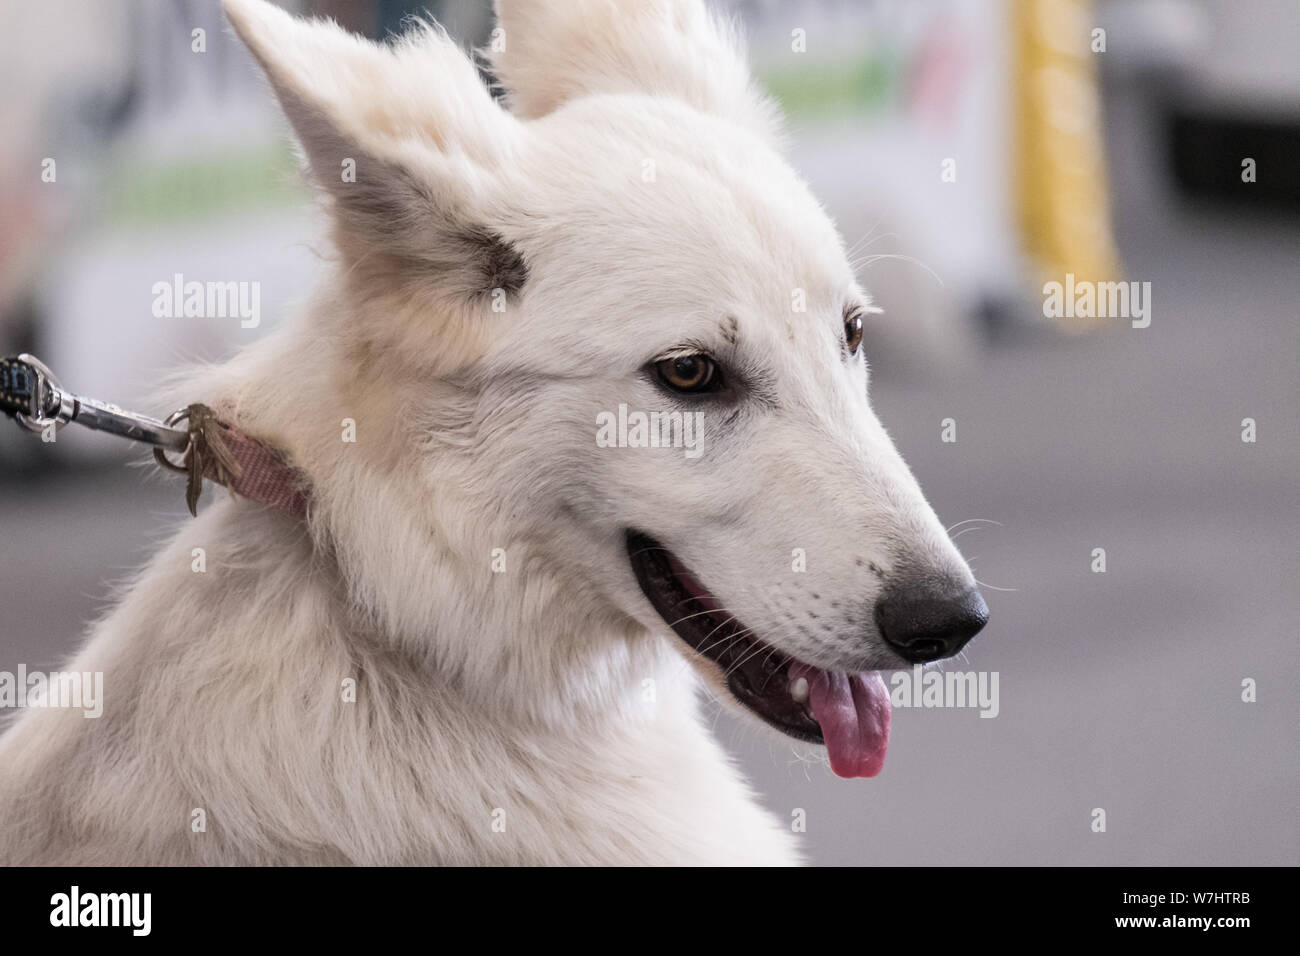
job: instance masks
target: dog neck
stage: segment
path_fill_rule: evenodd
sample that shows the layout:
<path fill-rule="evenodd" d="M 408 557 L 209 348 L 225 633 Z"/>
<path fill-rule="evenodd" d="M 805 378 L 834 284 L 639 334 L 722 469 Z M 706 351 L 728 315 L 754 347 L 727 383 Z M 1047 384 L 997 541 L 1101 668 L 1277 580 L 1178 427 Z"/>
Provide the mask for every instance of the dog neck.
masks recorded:
<path fill-rule="evenodd" d="M 640 715 L 644 698 L 694 685 L 693 673 L 664 637 L 651 633 L 596 592 L 579 567 L 566 565 L 559 555 L 588 551 L 585 541 L 557 542 L 558 505 L 512 508 L 543 476 L 509 486 L 490 482 L 506 463 L 489 459 L 497 442 L 482 442 L 483 397 L 451 381 L 452 375 L 377 345 L 356 330 L 367 325 L 362 306 L 328 283 L 305 315 L 272 333 L 232 362 L 189 386 L 227 410 L 235 424 L 282 449 L 311 482 L 312 512 L 307 522 L 317 555 L 329 557 L 358 620 L 371 629 L 366 640 L 381 640 L 441 675 L 466 696 L 547 724 L 618 711 Z M 516 498 L 512 503 L 485 496 L 486 487 Z"/>

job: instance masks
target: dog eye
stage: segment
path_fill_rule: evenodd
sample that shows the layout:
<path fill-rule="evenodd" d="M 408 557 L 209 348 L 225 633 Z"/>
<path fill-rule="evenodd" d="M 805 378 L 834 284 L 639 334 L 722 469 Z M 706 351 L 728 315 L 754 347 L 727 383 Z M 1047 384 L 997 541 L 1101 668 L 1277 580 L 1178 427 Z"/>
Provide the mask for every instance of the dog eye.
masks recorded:
<path fill-rule="evenodd" d="M 863 321 L 861 313 L 855 312 L 846 317 L 844 328 L 845 332 L 845 340 L 848 351 L 851 356 L 856 354 L 860 346 L 863 336 Z"/>
<path fill-rule="evenodd" d="M 675 391 L 689 393 L 697 393 L 716 388 L 720 381 L 716 364 L 711 358 L 701 353 L 666 358 L 654 364 L 659 378 L 666 386 Z"/>

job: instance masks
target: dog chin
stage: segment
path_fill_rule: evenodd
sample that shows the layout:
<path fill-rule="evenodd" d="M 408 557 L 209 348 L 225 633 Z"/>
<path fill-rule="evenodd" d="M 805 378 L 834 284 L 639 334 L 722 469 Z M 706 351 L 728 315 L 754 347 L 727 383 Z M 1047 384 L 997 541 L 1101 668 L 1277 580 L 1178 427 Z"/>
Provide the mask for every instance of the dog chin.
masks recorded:
<path fill-rule="evenodd" d="M 805 663 L 754 636 L 753 632 L 728 612 L 692 572 L 672 552 L 643 532 L 630 530 L 625 534 L 628 556 L 642 592 L 665 623 L 688 648 L 688 659 L 713 687 L 722 689 L 738 706 L 794 740 L 826 746 L 833 772 L 842 777 L 872 777 L 881 771 L 888 743 L 891 714 L 889 694 L 879 671 L 847 672 L 831 671 Z"/>

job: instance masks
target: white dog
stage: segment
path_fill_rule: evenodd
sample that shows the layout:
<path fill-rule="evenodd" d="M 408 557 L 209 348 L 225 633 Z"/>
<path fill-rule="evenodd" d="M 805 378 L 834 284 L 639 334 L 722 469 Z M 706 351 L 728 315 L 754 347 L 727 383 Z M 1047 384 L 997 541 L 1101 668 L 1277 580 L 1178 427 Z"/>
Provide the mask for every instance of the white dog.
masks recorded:
<path fill-rule="evenodd" d="M 183 389 L 288 456 L 311 485 L 307 520 L 223 495 L 153 560 L 70 667 L 104 674 L 103 717 L 56 709 L 27 710 L 0 740 L 0 862 L 100 864 L 468 864 L 499 863 L 782 864 L 800 861 L 798 837 L 761 807 L 704 726 L 699 688 L 820 755 L 843 777 L 878 772 L 888 736 L 889 700 L 877 671 L 954 654 L 988 616 L 971 575 L 869 407 L 860 326 L 869 308 L 830 220 L 780 155 L 776 113 L 753 86 L 733 40 L 695 0 L 500 0 L 492 64 L 508 96 L 495 102 L 465 55 L 432 26 L 384 47 L 254 0 L 225 0 L 230 21 L 267 73 L 330 209 L 339 268 L 303 316 Z"/>

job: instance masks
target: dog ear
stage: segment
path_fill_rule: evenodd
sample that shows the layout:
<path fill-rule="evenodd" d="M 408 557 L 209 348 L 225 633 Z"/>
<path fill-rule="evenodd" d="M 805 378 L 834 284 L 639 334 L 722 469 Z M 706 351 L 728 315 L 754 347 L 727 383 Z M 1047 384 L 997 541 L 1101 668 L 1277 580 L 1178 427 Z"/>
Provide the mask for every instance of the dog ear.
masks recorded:
<path fill-rule="evenodd" d="M 514 113 L 525 119 L 547 114 L 566 102 L 584 95 L 603 93 L 636 93 L 677 98 L 704 112 L 733 119 L 763 136 L 776 137 L 780 121 L 775 105 L 753 85 L 736 32 L 712 17 L 701 0 L 494 0 L 500 30 L 486 52 Z"/>
<path fill-rule="evenodd" d="M 265 72 L 300 143 L 312 176 L 332 202 L 335 242 L 347 263 L 367 274 L 428 283 L 439 291 L 468 296 L 497 289 L 516 290 L 524 278 L 524 263 L 494 229 L 494 197 L 505 194 L 496 174 L 509 154 L 520 124 L 494 102 L 469 59 L 437 28 L 426 23 L 389 47 L 347 33 L 332 22 L 299 20 L 263 0 L 223 0 L 227 17 Z"/>

